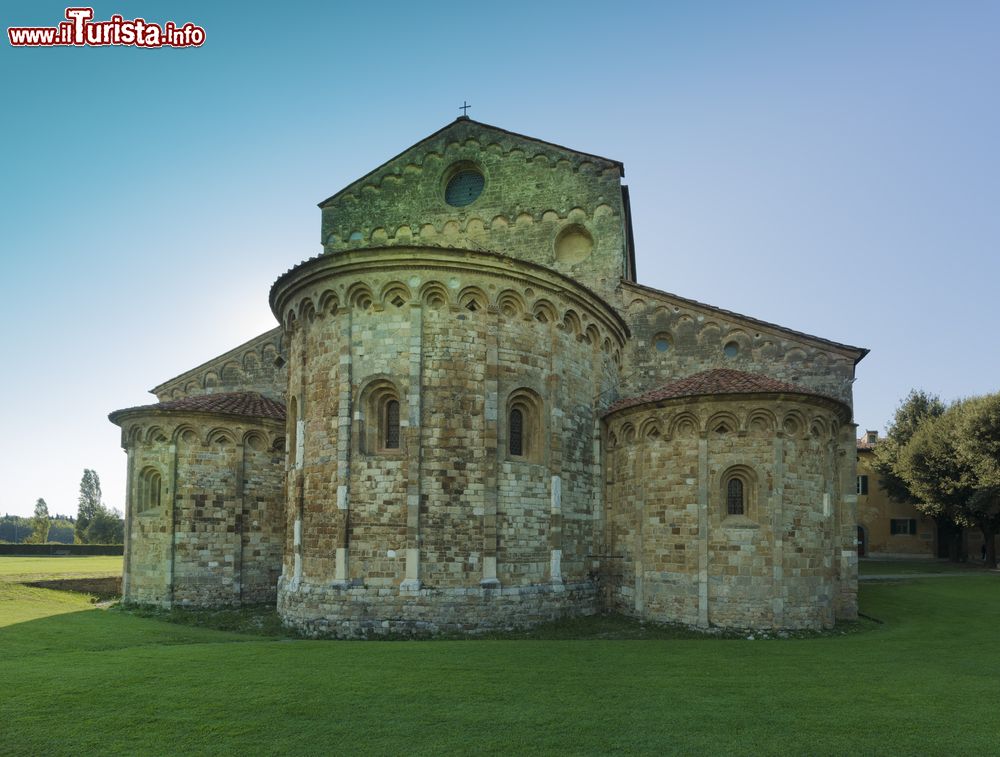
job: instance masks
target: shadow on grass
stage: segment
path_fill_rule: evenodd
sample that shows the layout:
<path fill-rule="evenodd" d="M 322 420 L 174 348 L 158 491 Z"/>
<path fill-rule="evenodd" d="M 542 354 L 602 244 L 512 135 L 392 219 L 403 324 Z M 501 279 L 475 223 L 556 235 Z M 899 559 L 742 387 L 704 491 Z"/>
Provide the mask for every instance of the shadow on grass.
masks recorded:
<path fill-rule="evenodd" d="M 67 591 L 89 595 L 100 601 L 105 601 L 115 599 L 121 596 L 121 588 L 122 580 L 120 576 L 111 577 L 61 578 L 24 582 L 29 586 L 60 591 Z"/>
<path fill-rule="evenodd" d="M 743 630 L 714 628 L 703 630 L 684 625 L 642 621 L 615 613 L 599 613 L 594 615 L 559 619 L 528 628 L 509 628 L 469 634 L 454 632 L 435 633 L 427 632 L 381 634 L 375 632 L 364 640 L 374 641 L 490 641 L 525 640 L 552 641 L 611 640 L 701 640 L 705 641 L 740 639 L 765 640 L 803 639 L 847 635 L 871 630 L 876 624 L 869 619 L 839 623 L 831 630 Z M 118 611 L 138 617 L 151 618 L 174 624 L 274 638 L 307 638 L 293 629 L 285 627 L 272 605 L 216 610 L 177 608 L 167 610 L 152 606 L 118 607 Z"/>

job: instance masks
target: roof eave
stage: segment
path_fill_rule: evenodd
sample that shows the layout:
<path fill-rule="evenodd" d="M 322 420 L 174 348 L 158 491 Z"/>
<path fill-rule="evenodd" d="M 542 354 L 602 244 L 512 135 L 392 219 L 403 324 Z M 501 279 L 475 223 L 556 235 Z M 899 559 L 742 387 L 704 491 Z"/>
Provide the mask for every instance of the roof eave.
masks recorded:
<path fill-rule="evenodd" d="M 808 392 L 795 392 L 791 391 L 775 392 L 754 392 L 717 392 L 694 394 L 688 394 L 658 399 L 643 400 L 611 408 L 603 414 L 602 418 L 606 419 L 621 412 L 647 407 L 662 408 L 674 403 L 681 404 L 689 402 L 708 400 L 731 401 L 749 398 L 758 398 L 776 401 L 793 398 L 798 399 L 806 399 L 836 406 L 841 410 L 846 419 L 850 419 L 852 412 L 850 407 L 842 401 L 830 396 Z"/>

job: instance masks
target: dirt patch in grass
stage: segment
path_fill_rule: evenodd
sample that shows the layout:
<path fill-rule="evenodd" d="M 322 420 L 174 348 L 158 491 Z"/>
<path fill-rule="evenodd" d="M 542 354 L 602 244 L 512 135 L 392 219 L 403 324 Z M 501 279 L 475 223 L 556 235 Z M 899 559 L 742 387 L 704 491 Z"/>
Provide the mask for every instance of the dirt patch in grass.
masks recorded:
<path fill-rule="evenodd" d="M 120 576 L 111 577 L 95 577 L 54 579 L 28 582 L 26 585 L 34 587 L 89 594 L 94 596 L 101 600 L 107 600 L 121 595 L 121 584 L 122 580 Z"/>

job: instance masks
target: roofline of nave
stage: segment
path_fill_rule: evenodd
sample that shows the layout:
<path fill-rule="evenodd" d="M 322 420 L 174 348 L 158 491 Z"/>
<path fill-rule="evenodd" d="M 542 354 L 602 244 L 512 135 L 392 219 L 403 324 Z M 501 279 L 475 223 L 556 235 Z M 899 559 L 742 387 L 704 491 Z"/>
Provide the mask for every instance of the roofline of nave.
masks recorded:
<path fill-rule="evenodd" d="M 661 290 L 622 278 L 622 285 L 675 302 L 690 308 L 720 315 L 754 325 L 755 327 L 780 333 L 796 339 L 809 341 L 826 349 L 835 351 L 853 359 L 855 366 L 871 351 L 867 348 L 859 347 L 823 338 L 750 316 Z M 623 299 L 623 308 L 627 311 L 629 303 Z"/>
<path fill-rule="evenodd" d="M 200 364 L 162 382 L 148 391 L 152 394 L 157 395 L 169 385 L 175 382 L 186 378 L 210 367 L 214 364 L 243 354 L 249 348 L 258 343 L 266 343 L 275 336 L 282 335 L 283 330 L 280 324 L 220 354 L 206 360 Z"/>

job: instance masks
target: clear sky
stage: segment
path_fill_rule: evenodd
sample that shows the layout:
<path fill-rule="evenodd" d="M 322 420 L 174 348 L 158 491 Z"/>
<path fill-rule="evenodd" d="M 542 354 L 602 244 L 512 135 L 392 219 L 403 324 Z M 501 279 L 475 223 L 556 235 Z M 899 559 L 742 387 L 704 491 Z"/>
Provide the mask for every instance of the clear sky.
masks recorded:
<path fill-rule="evenodd" d="M 900 399 L 914 386 L 951 398 L 1000 390 L 998 279 L 1000 275 L 1000 3 L 987 1 L 689 2 L 469 2 L 164 3 L 121 1 L 94 6 L 98 21 L 112 16 L 203 25 L 208 41 L 199 49 L 73 48 L 0 48 L 2 183 L 0 213 L 3 432 L 0 436 L 0 513 L 28 514 L 42 496 L 54 512 L 75 514 L 82 469 L 97 469 L 110 507 L 124 506 L 125 457 L 108 411 L 155 400 L 146 390 L 274 326 L 267 293 L 277 275 L 320 250 L 318 202 L 455 118 L 464 99 L 476 120 L 623 161 L 631 193 L 640 283 L 872 351 L 858 367 L 854 413 L 861 428 L 883 429 Z M 2 26 L 56 25 L 66 5 L 33 0 L 3 3 Z"/>

